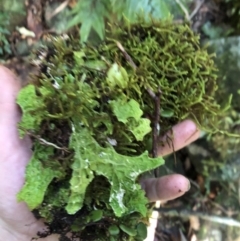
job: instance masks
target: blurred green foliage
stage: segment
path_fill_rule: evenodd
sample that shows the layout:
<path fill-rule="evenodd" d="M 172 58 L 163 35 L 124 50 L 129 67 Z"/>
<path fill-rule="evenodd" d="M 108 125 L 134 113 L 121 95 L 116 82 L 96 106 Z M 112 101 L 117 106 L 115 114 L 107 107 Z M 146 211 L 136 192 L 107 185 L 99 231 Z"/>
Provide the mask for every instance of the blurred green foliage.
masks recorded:
<path fill-rule="evenodd" d="M 11 54 L 11 50 L 10 45 L 8 41 L 8 37 L 10 34 L 9 30 L 8 29 L 9 22 L 9 18 L 8 14 L 4 13 L 5 12 L 0 11 L 0 60 L 1 58 L 1 57 L 7 54 Z"/>
<path fill-rule="evenodd" d="M 230 24 L 233 28 L 235 32 L 240 33 L 240 1 L 238 0 L 223 0 L 219 2 L 222 4 L 222 10 L 223 8 L 226 12 L 227 16 L 226 22 Z"/>
<path fill-rule="evenodd" d="M 68 24 L 68 28 L 76 25 L 81 24 L 80 30 L 80 34 L 81 42 L 86 42 L 90 34 L 91 30 L 95 31 L 101 40 L 103 40 L 105 35 L 106 24 L 106 20 L 111 23 L 117 22 L 121 22 L 125 18 L 131 22 L 135 22 L 139 16 L 144 16 L 144 18 L 150 20 L 151 17 L 158 19 L 164 19 L 170 17 L 170 12 L 164 0 L 124 0 L 120 1 L 114 0 L 83 0 L 77 2 L 76 6 L 72 9 L 71 14 L 71 18 Z"/>
<path fill-rule="evenodd" d="M 15 30 L 16 26 L 20 24 L 23 20 L 24 16 L 24 1 L 22 0 L 18 1 L 16 0 L 12 0 L 8 1 L 0 0 L 0 60 L 2 59 L 6 59 L 8 56 L 12 54 L 11 47 L 11 45 L 9 41 L 10 36 L 12 31 Z"/>

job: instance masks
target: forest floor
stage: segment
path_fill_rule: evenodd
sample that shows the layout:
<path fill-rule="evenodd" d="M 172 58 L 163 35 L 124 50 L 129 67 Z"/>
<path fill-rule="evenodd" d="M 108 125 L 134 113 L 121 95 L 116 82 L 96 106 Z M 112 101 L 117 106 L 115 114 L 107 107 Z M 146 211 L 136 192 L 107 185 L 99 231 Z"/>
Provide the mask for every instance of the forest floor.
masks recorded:
<path fill-rule="evenodd" d="M 182 150 L 167 158 L 163 172 L 168 173 L 176 172 L 185 175 L 190 179 L 192 186 L 189 192 L 181 198 L 161 204 L 159 211 L 160 217 L 156 234 L 157 241 L 240 241 L 240 216 L 239 212 L 240 202 L 240 169 L 239 140 L 229 137 L 217 135 L 210 137 L 203 134 L 203 137 L 188 147 Z M 34 74 L 36 70 L 29 62 L 29 57 L 32 50 L 39 45 L 49 33 L 56 35 L 65 31 L 64 16 L 67 16 L 66 7 L 74 7 L 75 1 L 63 1 L 59 0 L 45 1 L 44 7 L 40 0 L 16 1 L 0 1 L 0 5 L 6 11 L 0 14 L 0 19 L 3 23 L 8 12 L 13 11 L 17 12 L 10 21 L 6 21 L 5 27 L 0 25 L 0 33 L 5 31 L 6 35 L 0 35 L 0 62 L 12 70 L 26 83 L 30 73 Z M 226 11 L 219 6 L 215 0 L 175 0 L 172 9 L 176 22 L 189 21 L 193 30 L 199 34 L 203 44 L 209 44 L 219 56 L 233 55 L 231 62 L 223 58 L 216 58 L 216 63 L 219 67 L 221 75 L 225 77 L 226 82 L 232 85 L 226 87 L 226 95 L 231 94 L 231 88 L 240 90 L 239 81 L 240 72 L 239 67 L 240 52 L 238 35 L 234 36 L 232 27 L 226 26 Z M 236 104 L 224 121 L 225 125 L 239 135 L 239 102 L 235 99 Z M 235 54 L 229 53 L 232 48 Z"/>

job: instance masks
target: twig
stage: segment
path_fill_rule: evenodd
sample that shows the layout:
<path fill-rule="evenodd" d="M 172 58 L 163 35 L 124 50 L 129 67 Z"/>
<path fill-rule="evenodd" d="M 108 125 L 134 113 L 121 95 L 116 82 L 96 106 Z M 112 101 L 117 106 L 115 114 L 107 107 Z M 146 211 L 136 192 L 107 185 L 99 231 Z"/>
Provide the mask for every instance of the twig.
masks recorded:
<path fill-rule="evenodd" d="M 65 1 L 61 4 L 50 14 L 45 18 L 48 20 L 48 21 L 56 15 L 58 14 L 65 9 L 68 5 L 70 1 L 71 0 L 67 0 Z"/>
<path fill-rule="evenodd" d="M 157 208 L 154 209 L 157 210 L 161 213 L 170 216 L 177 216 L 184 217 L 195 216 L 201 219 L 217 223 L 223 224 L 229 226 L 240 227 L 240 222 L 237 220 L 231 218 L 219 216 L 197 212 L 193 212 L 185 210 L 178 210 L 180 211 L 173 210 L 175 211 L 169 210 L 165 210 L 162 208 L 159 209 Z"/>
<path fill-rule="evenodd" d="M 185 14 L 185 18 L 189 20 L 190 16 L 189 18 L 189 15 L 188 11 L 180 0 L 175 0 L 176 2 L 182 10 L 184 13 Z"/>
<path fill-rule="evenodd" d="M 195 132 L 193 132 L 191 136 L 188 137 L 185 141 L 186 144 L 199 130 L 200 129 L 196 129 Z"/>
<path fill-rule="evenodd" d="M 169 147 L 171 147 L 173 152 L 175 165 L 176 165 L 177 161 L 176 157 L 176 153 L 173 141 L 173 133 L 172 133 L 172 137 L 170 137 L 167 133 L 166 136 L 166 141 Z M 170 139 L 171 145 L 169 142 Z M 173 132 L 172 130 L 171 128 L 171 132 Z"/>
<path fill-rule="evenodd" d="M 190 15 L 188 19 L 188 20 L 192 20 L 193 18 L 197 13 L 205 1 L 206 0 L 200 0 L 200 3 L 199 0 L 196 7 Z"/>
<path fill-rule="evenodd" d="M 63 147 L 60 147 L 56 145 L 53 143 L 49 142 L 42 138 L 38 137 L 36 137 L 39 141 L 40 143 L 46 145 L 47 146 L 51 146 L 57 149 L 64 150 L 64 151 L 69 152 L 67 149 L 68 148 Z"/>
<path fill-rule="evenodd" d="M 152 211 L 151 217 L 149 219 L 149 226 L 147 228 L 147 236 L 145 240 L 143 241 L 152 241 L 156 239 L 154 239 L 157 226 L 158 225 L 159 213 L 158 211 Z M 157 201 L 156 204 L 157 206 Z"/>
<path fill-rule="evenodd" d="M 158 142 L 160 127 L 159 123 L 160 121 L 160 100 L 162 92 L 161 92 L 160 88 L 159 88 L 157 93 L 155 94 L 151 89 L 147 89 L 148 92 L 151 97 L 154 101 L 154 108 L 153 119 L 152 140 L 153 144 L 152 145 L 152 157 L 155 158 L 158 156 Z M 156 170 L 154 171 L 156 178 L 158 175 L 158 169 L 154 169 Z"/>
<path fill-rule="evenodd" d="M 31 136 L 35 138 L 42 144 L 47 146 L 51 146 L 57 149 L 67 151 L 65 152 L 69 152 L 68 148 L 64 147 L 60 147 L 57 145 L 53 143 L 49 142 L 37 135 L 32 134 L 34 133 L 27 132 L 27 135 Z"/>
<path fill-rule="evenodd" d="M 116 41 L 117 46 L 123 54 L 127 61 L 128 63 L 129 61 L 129 63 L 133 68 L 135 71 L 137 68 L 137 66 L 136 65 L 130 56 L 126 51 L 120 42 Z"/>
<path fill-rule="evenodd" d="M 234 211 L 234 212 L 231 210 L 226 210 L 224 207 L 217 203 L 211 200 L 207 200 L 210 201 L 211 204 L 218 208 L 225 214 L 229 217 L 230 216 L 235 215 L 239 213 L 239 211 Z"/>

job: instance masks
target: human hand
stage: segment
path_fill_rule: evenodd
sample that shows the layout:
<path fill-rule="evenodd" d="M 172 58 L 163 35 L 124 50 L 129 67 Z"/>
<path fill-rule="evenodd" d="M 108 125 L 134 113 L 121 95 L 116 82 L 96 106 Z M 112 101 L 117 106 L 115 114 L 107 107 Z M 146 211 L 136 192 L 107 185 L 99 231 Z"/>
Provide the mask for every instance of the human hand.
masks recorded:
<path fill-rule="evenodd" d="M 0 148 L 0 235 L 0 240 L 23 241 L 30 241 L 32 237 L 36 237 L 37 232 L 43 231 L 45 227 L 43 221 L 35 219 L 25 203 L 21 203 L 17 202 L 16 196 L 22 187 L 24 183 L 25 168 L 31 156 L 31 142 L 29 138 L 20 139 L 18 135 L 17 124 L 21 117 L 19 108 L 15 103 L 15 99 L 18 92 L 21 87 L 20 81 L 7 69 L 0 66 Z M 141 184 L 145 191 L 150 201 L 163 200 L 167 200 L 175 198 L 185 193 L 189 188 L 189 182 L 185 177 L 175 174 L 155 179 L 151 179 L 143 180 Z M 199 137 L 199 132 L 195 124 L 191 120 L 187 120 L 173 127 L 174 138 L 173 142 L 175 151 L 187 145 Z M 170 147 L 167 145 L 159 150 L 159 155 L 165 155 L 172 152 Z M 58 240 L 58 235 L 53 235 L 39 240 L 50 241 L 54 241 Z"/>

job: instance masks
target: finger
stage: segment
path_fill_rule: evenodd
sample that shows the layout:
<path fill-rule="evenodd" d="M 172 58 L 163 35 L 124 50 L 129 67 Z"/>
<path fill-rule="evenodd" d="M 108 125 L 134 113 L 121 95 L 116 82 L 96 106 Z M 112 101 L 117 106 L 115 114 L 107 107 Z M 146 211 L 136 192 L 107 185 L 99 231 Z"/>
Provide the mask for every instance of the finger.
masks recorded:
<path fill-rule="evenodd" d="M 161 156 L 167 155 L 182 148 L 187 145 L 199 138 L 200 132 L 196 125 L 193 121 L 189 120 L 185 120 L 178 124 L 173 127 L 171 131 L 170 131 L 162 138 L 161 139 L 162 143 L 158 150 L 158 155 Z M 173 140 L 171 140 L 172 135 L 173 136 Z"/>
<path fill-rule="evenodd" d="M 167 200 L 171 200 L 183 195 L 185 193 L 190 189 L 190 183 L 188 179 L 183 176 L 179 174 L 172 174 L 170 175 L 165 176 L 158 178 L 151 178 L 145 179 L 141 181 L 141 185 L 143 189 L 146 193 L 146 195 L 150 202 L 154 202 L 159 200 L 163 201 Z"/>

